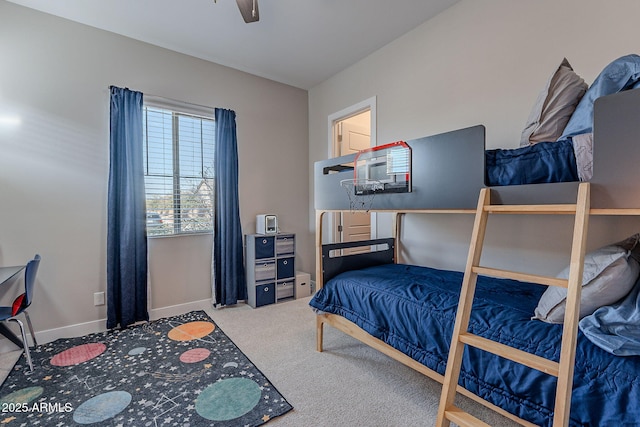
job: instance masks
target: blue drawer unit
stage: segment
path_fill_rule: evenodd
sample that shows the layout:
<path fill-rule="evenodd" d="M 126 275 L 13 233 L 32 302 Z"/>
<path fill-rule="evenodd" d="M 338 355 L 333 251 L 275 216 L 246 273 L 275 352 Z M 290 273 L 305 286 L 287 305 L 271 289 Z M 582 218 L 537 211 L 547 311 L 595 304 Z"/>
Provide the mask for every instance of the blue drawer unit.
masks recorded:
<path fill-rule="evenodd" d="M 255 288 L 255 307 L 258 307 L 275 303 L 276 301 L 276 288 L 275 283 L 267 283 L 265 284 L 257 285 Z"/>
<path fill-rule="evenodd" d="M 280 280 L 288 278 L 295 277 L 294 260 L 293 256 L 288 258 L 278 259 L 277 262 L 277 279 Z"/>
<path fill-rule="evenodd" d="M 255 242 L 254 243 L 255 259 L 274 258 L 275 254 L 275 240 L 274 236 L 264 236 L 258 235 L 254 237 Z"/>
<path fill-rule="evenodd" d="M 295 249 L 295 235 L 288 233 L 269 234 L 253 234 L 245 236 L 245 264 L 248 296 L 247 302 L 251 307 L 255 308 L 285 300 L 295 298 Z"/>

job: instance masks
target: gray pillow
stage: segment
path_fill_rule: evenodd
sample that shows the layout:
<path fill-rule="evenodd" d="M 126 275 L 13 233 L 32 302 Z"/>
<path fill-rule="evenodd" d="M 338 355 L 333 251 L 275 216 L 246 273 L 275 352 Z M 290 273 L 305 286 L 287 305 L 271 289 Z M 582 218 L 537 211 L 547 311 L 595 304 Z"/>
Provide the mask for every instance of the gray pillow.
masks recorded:
<path fill-rule="evenodd" d="M 584 266 L 579 319 L 591 314 L 600 307 L 614 303 L 629 293 L 640 273 L 640 264 L 631 256 L 631 250 L 617 245 L 611 245 L 599 249 L 586 255 Z M 567 290 L 559 287 L 549 286 L 540 299 L 533 318 L 550 323 L 563 323 L 565 314 Z M 556 277 L 567 279 L 569 274 L 569 266 Z"/>
<path fill-rule="evenodd" d="M 580 181 L 591 181 L 593 174 L 593 133 L 587 133 L 578 135 L 572 137 L 572 142 L 576 159 L 576 163 L 578 175 Z"/>
<path fill-rule="evenodd" d="M 587 90 L 588 86 L 582 78 L 575 73 L 565 57 L 560 65 L 549 78 L 544 88 L 538 97 L 531 112 L 521 136 L 520 146 L 526 146 L 545 141 L 556 141 L 561 135 L 579 102 Z"/>

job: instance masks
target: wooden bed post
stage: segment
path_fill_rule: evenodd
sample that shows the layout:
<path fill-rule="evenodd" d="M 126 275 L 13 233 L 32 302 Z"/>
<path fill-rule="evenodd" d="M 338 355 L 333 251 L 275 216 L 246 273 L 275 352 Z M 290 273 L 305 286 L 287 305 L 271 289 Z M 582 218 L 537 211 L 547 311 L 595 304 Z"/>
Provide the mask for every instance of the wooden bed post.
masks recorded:
<path fill-rule="evenodd" d="M 323 329 L 324 323 L 321 315 L 317 314 L 316 317 L 316 349 L 319 353 L 323 351 Z"/>
<path fill-rule="evenodd" d="M 315 274 L 316 290 L 319 290 L 323 285 L 323 270 L 322 247 L 323 223 L 323 218 L 325 211 L 316 210 L 316 237 L 315 241 L 316 253 L 316 272 Z M 319 353 L 323 351 L 323 326 L 324 324 L 320 315 L 316 315 L 316 349 Z"/>
<path fill-rule="evenodd" d="M 316 236 L 315 240 L 316 256 L 316 268 L 315 275 L 316 289 L 320 289 L 323 285 L 323 275 L 322 250 L 323 228 L 323 218 L 325 211 L 317 210 L 316 213 Z"/>
<path fill-rule="evenodd" d="M 398 263 L 400 259 L 400 245 L 401 225 L 403 213 L 399 212 L 393 212 L 392 217 L 392 236 L 394 240 L 394 262 Z"/>

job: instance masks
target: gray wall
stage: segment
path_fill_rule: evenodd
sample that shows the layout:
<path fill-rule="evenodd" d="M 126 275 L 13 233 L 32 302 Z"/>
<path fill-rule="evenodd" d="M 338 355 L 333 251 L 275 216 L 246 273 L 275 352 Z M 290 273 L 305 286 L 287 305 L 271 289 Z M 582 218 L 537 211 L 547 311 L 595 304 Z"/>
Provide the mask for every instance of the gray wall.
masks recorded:
<path fill-rule="evenodd" d="M 107 316 L 105 306 L 93 306 L 93 292 L 106 291 L 106 223 L 109 140 L 109 86 L 114 85 L 200 105 L 236 110 L 239 153 L 241 213 L 243 232 L 255 232 L 255 214 L 276 212 L 282 230 L 298 234 L 298 270 L 313 271 L 313 238 L 308 221 L 308 95 L 305 91 L 41 13 L 0 0 L 0 114 L 14 114 L 21 117 L 21 126 L 0 128 L 0 266 L 23 263 L 37 252 L 43 256 L 32 312 L 33 323 L 37 331 L 102 320 Z M 151 308 L 156 309 L 210 298 L 211 235 L 151 238 L 149 248 Z"/>
<path fill-rule="evenodd" d="M 590 83 L 609 62 L 627 53 L 639 53 L 637 18 L 640 12 L 640 3 L 634 0 L 621 0 L 614 3 L 597 0 L 541 0 L 532 2 L 505 0 L 463 0 L 436 17 L 309 91 L 310 174 L 312 162 L 328 157 L 327 117 L 373 96 L 377 99 L 377 143 L 382 144 L 398 140 L 407 140 L 479 124 L 487 126 L 487 148 L 516 148 L 526 120 L 539 92 L 563 58 L 567 57 L 577 73 Z M 570 218 L 520 216 L 491 219 L 483 263 L 497 267 L 509 267 L 533 272 L 555 274 L 566 265 L 572 225 Z M 464 268 L 472 225 L 471 215 L 413 215 L 406 218 L 404 261 L 459 270 Z M 591 248 L 620 239 L 640 230 L 640 222 L 636 219 L 592 218 L 588 244 Z M 377 229 L 381 238 L 387 228 L 383 214 L 377 216 L 382 219 Z M 514 252 L 513 248 L 521 248 L 525 252 Z M 309 189 L 313 193 L 313 178 Z"/>

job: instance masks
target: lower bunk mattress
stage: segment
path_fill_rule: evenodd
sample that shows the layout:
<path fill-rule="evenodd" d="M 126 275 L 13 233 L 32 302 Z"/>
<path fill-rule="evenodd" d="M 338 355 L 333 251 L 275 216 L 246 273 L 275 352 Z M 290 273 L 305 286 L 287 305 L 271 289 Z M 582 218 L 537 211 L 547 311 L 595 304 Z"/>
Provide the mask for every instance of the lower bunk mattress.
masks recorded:
<path fill-rule="evenodd" d="M 330 280 L 311 298 L 310 305 L 316 310 L 341 316 L 354 323 L 371 335 L 383 341 L 434 371 L 444 375 L 463 275 L 459 272 L 399 264 L 389 264 L 343 273 Z M 579 331 L 577 347 L 570 421 L 571 426 L 640 426 L 640 356 L 621 357 L 610 354 L 594 345 Z M 531 319 L 545 286 L 479 276 L 469 329 L 473 333 L 555 361 L 559 360 L 562 325 L 550 324 Z M 475 394 L 525 420 L 543 426 L 552 425 L 556 378 L 466 345 L 459 384 Z"/>

